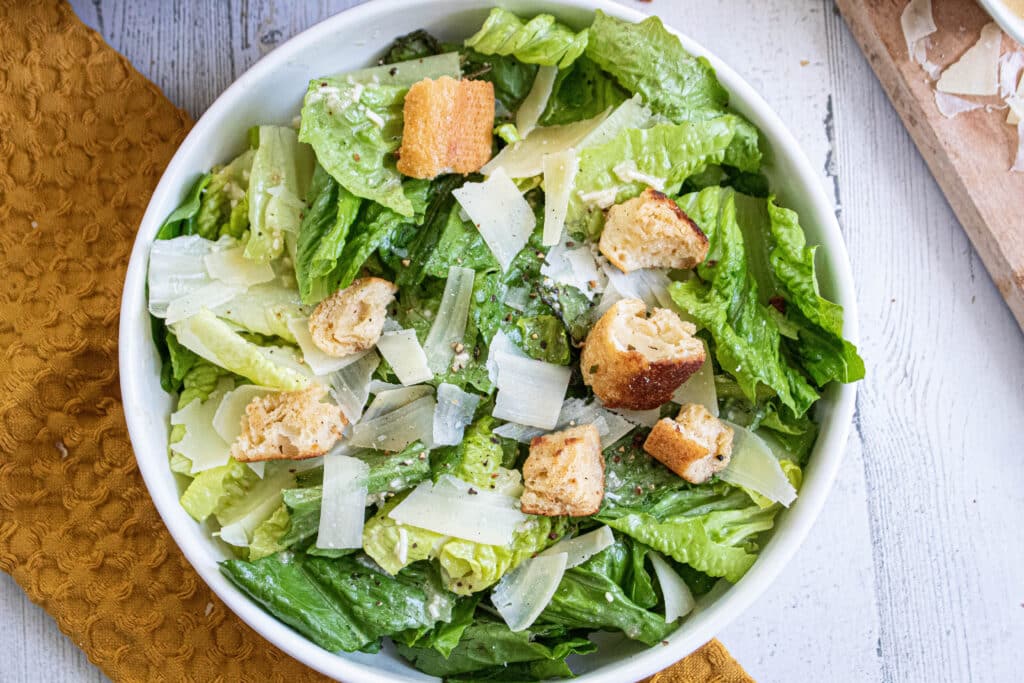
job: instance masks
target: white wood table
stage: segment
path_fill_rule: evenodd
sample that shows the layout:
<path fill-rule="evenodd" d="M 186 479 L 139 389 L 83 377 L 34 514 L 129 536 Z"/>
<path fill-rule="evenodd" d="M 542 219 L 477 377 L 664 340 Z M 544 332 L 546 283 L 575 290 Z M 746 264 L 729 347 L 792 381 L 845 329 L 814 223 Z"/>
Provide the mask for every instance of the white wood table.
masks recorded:
<path fill-rule="evenodd" d="M 622 1 L 661 16 L 724 58 L 758 89 L 792 129 L 821 174 L 821 182 L 835 198 L 853 264 L 859 295 L 862 350 L 869 374 L 860 389 L 855 424 L 838 482 L 810 537 L 784 574 L 750 610 L 721 634 L 722 640 L 758 681 L 1021 681 L 1019 657 L 1024 637 L 1024 339 L 830 0 L 715 0 L 658 0 L 648 3 Z M 289 36 L 357 1 L 277 2 L 270 0 L 116 2 L 112 0 L 72 0 L 77 13 L 196 118 L 243 71 Z M 41 609 L 31 605 L 8 576 L 0 573 L 0 681 L 90 681 L 104 679 Z"/>

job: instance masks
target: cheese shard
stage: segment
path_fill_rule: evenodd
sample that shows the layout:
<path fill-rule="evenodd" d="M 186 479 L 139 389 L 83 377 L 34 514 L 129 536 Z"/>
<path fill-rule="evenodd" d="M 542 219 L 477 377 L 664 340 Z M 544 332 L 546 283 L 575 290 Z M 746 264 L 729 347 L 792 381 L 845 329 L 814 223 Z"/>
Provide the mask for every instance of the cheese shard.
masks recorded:
<path fill-rule="evenodd" d="M 981 108 L 983 105 L 957 96 L 942 92 L 936 91 L 935 94 L 936 105 L 940 112 L 947 118 L 952 118 L 964 112 Z"/>
<path fill-rule="evenodd" d="M 931 0 L 911 0 L 904 9 L 901 15 L 901 25 L 907 46 L 908 56 L 923 65 L 926 60 L 924 39 L 938 30 L 933 17 Z"/>
<path fill-rule="evenodd" d="M 536 126 L 547 105 L 549 99 L 552 93 L 554 83 L 558 73 L 558 68 L 553 66 L 541 66 L 537 72 L 531 89 L 519 108 L 516 115 L 516 126 L 521 136 L 527 136 Z"/>
<path fill-rule="evenodd" d="M 507 271 L 513 259 L 525 246 L 536 224 L 536 218 L 529 204 L 503 169 L 499 168 L 483 183 L 468 183 L 451 192 L 482 235 L 485 242 L 498 261 L 503 271 Z"/>
<path fill-rule="evenodd" d="M 998 72 L 1002 33 L 997 24 L 991 22 L 983 27 L 978 42 L 966 51 L 960 59 L 945 70 L 939 79 L 936 88 L 942 92 L 963 95 L 995 95 L 998 91 Z"/>
<path fill-rule="evenodd" d="M 545 216 L 542 245 L 551 246 L 559 243 L 562 234 L 570 196 L 578 169 L 579 163 L 578 156 L 572 147 L 559 152 L 544 155 L 542 162 L 545 196 Z"/>

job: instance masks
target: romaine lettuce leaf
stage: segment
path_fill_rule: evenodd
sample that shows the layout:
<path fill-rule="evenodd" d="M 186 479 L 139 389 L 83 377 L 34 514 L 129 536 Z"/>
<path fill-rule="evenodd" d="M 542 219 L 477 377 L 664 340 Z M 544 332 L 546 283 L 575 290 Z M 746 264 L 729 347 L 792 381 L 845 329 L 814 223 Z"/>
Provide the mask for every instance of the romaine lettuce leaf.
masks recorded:
<path fill-rule="evenodd" d="M 237 209 L 244 201 L 247 208 L 247 190 L 254 154 L 253 150 L 248 150 L 222 168 L 214 168 L 210 181 L 203 194 L 197 218 L 198 234 L 207 239 L 215 240 L 224 235 L 240 238 L 248 225 L 248 215 Z"/>
<path fill-rule="evenodd" d="M 310 379 L 298 371 L 277 362 L 259 346 L 247 340 L 207 309 L 203 309 L 199 313 L 171 326 L 180 343 L 215 365 L 247 378 L 258 385 L 285 390 L 298 390 L 308 385 Z"/>
<path fill-rule="evenodd" d="M 491 680 L 531 681 L 557 677 L 571 677 L 572 673 L 563 660 L 571 654 L 586 654 L 596 650 L 596 646 L 585 638 L 571 635 L 563 626 L 537 624 L 526 630 L 513 632 L 502 622 L 488 615 L 480 615 L 473 624 L 465 629 L 457 646 L 447 655 L 429 647 L 411 647 L 396 642 L 399 653 L 421 671 L 429 675 L 443 677 L 446 681 Z"/>
<path fill-rule="evenodd" d="M 167 332 L 167 338 L 171 353 L 171 365 L 176 378 L 180 372 L 180 380 L 177 386 L 180 390 L 177 409 L 181 410 L 194 401 L 206 401 L 215 390 L 221 379 L 232 377 L 230 373 L 202 359 L 178 344 L 173 333 Z M 189 458 L 173 450 L 170 454 L 171 470 L 187 476 L 192 476 L 192 464 Z M 187 429 L 185 424 L 171 425 L 169 444 L 177 443 L 185 437 Z"/>
<path fill-rule="evenodd" d="M 722 368 L 736 379 L 746 396 L 753 400 L 758 384 L 765 384 L 776 392 L 784 404 L 798 416 L 803 415 L 819 396 L 799 371 L 788 363 L 783 355 L 778 324 L 759 299 L 758 288 L 738 222 L 735 197 L 731 190 L 712 186 L 698 193 L 686 195 L 679 200 L 680 206 L 702 229 L 709 238 L 709 256 L 698 268 L 698 278 L 672 284 L 669 289 L 673 300 L 710 332 L 715 342 L 715 356 Z"/>
<path fill-rule="evenodd" d="M 317 165 L 311 185 L 309 207 L 304 216 L 299 231 L 296 248 L 295 269 L 302 303 L 315 304 L 338 289 L 338 261 L 342 254 L 349 231 L 356 219 L 363 200 L 339 185 L 321 166 Z"/>
<path fill-rule="evenodd" d="M 356 196 L 374 201 L 402 216 L 413 216 L 413 206 L 403 191 L 401 176 L 396 169 L 393 152 L 399 147 L 403 123 L 403 103 L 407 87 L 352 83 L 342 78 L 319 78 L 310 82 L 301 112 L 300 141 L 310 143 L 324 168 L 340 185 Z"/>
<path fill-rule="evenodd" d="M 431 251 L 420 267 L 425 274 L 437 278 L 446 278 L 449 268 L 456 265 L 473 269 L 477 271 L 499 271 L 499 265 L 480 233 L 471 222 L 463 220 L 460 215 L 462 209 L 456 204 L 451 207 L 444 223 L 435 249 Z"/>
<path fill-rule="evenodd" d="M 625 542 L 620 540 L 580 565 L 566 571 L 551 601 L 538 618 L 538 622 L 559 624 L 569 628 L 582 628 L 590 630 L 620 630 L 630 638 L 652 646 L 659 643 L 678 626 L 674 623 L 667 624 L 663 615 L 652 612 L 632 600 L 625 587 L 627 575 L 635 570 L 633 546 L 638 544 Z M 643 565 L 644 551 L 640 555 L 639 569 L 650 587 L 650 579 Z"/>
<path fill-rule="evenodd" d="M 540 14 L 525 23 L 514 14 L 501 8 L 494 8 L 479 31 L 464 42 L 481 54 L 492 55 L 513 56 L 523 63 L 551 66 L 557 66 L 561 69 L 568 68 L 587 48 L 587 29 L 577 33 L 548 14 Z"/>
<path fill-rule="evenodd" d="M 639 195 L 647 185 L 637 180 L 625 180 L 614 171 L 624 161 L 633 161 L 639 173 L 661 179 L 664 183 L 664 191 L 672 195 L 687 177 L 703 170 L 708 164 L 720 164 L 735 133 L 738 119 L 732 116 L 722 116 L 714 119 L 676 124 L 661 124 L 645 129 L 625 129 L 608 142 L 583 149 L 580 155 L 579 169 L 567 212 L 566 225 L 570 231 L 596 238 L 603 226 L 604 214 L 600 207 L 586 202 L 580 195 L 603 191 L 613 192 L 617 203 Z"/>
<path fill-rule="evenodd" d="M 467 47 L 458 46 L 462 58 L 465 77 L 492 83 L 498 106 L 496 113 L 507 113 L 516 111 L 531 89 L 538 69 L 538 65 L 522 63 L 513 57 L 494 54 L 486 55 Z M 502 106 L 506 112 L 500 111 Z"/>
<path fill-rule="evenodd" d="M 571 357 L 570 348 L 565 327 L 560 319 L 553 315 L 546 314 L 540 315 L 519 317 L 510 337 L 527 355 L 534 359 L 559 365 L 569 365 Z"/>
<path fill-rule="evenodd" d="M 198 234 L 199 230 L 197 217 L 201 206 L 201 197 L 212 178 L 212 174 L 206 173 L 198 178 L 189 190 L 181 204 L 167 217 L 157 233 L 155 239 L 160 240 L 171 239 L 178 236 Z"/>
<path fill-rule="evenodd" d="M 296 289 L 284 286 L 279 279 L 274 281 L 253 286 L 212 310 L 218 316 L 252 333 L 269 337 L 278 337 L 290 343 L 295 343 L 295 338 L 288 325 L 292 319 L 307 317 L 312 307 L 302 306 L 299 293 Z"/>
<path fill-rule="evenodd" d="M 386 52 L 382 60 L 384 64 L 389 64 L 421 58 L 442 53 L 441 44 L 434 36 L 425 30 L 420 29 L 396 38 Z"/>
<path fill-rule="evenodd" d="M 556 79 L 548 102 L 539 122 L 542 126 L 562 125 L 595 117 L 610 107 L 616 107 L 629 97 L 629 93 L 618 85 L 616 81 L 585 56 L 580 56 L 570 68 L 560 70 Z"/>
<path fill-rule="evenodd" d="M 250 561 L 254 561 L 274 554 L 288 547 L 279 540 L 289 527 L 291 521 L 287 506 L 282 503 L 271 516 L 262 522 L 254 529 L 251 542 L 248 549 Z"/>
<path fill-rule="evenodd" d="M 199 473 L 184 491 L 180 501 L 183 508 L 197 521 L 201 522 L 225 507 L 232 501 L 242 498 L 259 480 L 257 474 L 249 467 L 232 459 L 225 465 Z"/>
<path fill-rule="evenodd" d="M 294 249 L 294 243 L 305 207 L 304 201 L 314 169 L 315 161 L 312 148 L 300 142 L 292 128 L 279 126 L 259 126 L 259 145 L 253 157 L 247 194 L 250 230 L 250 236 L 246 246 L 245 257 L 255 261 L 265 262 L 275 259 L 283 253 L 288 240 Z"/>
<path fill-rule="evenodd" d="M 675 122 L 713 118 L 727 112 L 729 96 L 716 77 L 714 70 L 705 58 L 692 56 L 685 50 L 677 37 L 667 31 L 659 18 L 654 16 L 635 24 L 611 17 L 598 10 L 591 28 L 586 56 L 616 78 L 621 85 L 632 93 L 638 93 L 653 110 Z M 731 141 L 724 163 L 752 173 L 759 168 L 762 155 L 758 146 L 758 131 L 752 124 L 738 117 L 736 137 Z"/>
<path fill-rule="evenodd" d="M 221 570 L 228 578 L 271 614 L 329 651 L 354 651 L 376 647 L 377 641 L 383 636 L 411 629 L 431 627 L 439 621 L 450 619 L 455 598 L 439 587 L 435 571 L 429 566 L 412 567 L 396 577 L 382 575 L 354 557 L 331 559 L 284 552 L 252 562 L 229 560 L 221 564 Z"/>

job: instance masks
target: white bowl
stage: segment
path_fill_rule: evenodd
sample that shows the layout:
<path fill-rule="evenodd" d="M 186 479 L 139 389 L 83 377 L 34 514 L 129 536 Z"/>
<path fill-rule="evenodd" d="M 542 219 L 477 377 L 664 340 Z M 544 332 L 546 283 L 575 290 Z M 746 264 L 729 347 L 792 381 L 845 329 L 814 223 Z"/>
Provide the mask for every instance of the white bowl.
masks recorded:
<path fill-rule="evenodd" d="M 980 3 L 1000 26 L 1003 30 L 1021 45 L 1024 46 L 1024 17 L 1010 9 L 1009 5 L 1003 0 L 979 0 Z"/>
<path fill-rule="evenodd" d="M 145 482 L 168 529 L 194 568 L 227 606 L 264 637 L 299 660 L 329 676 L 353 683 L 434 679 L 415 671 L 388 648 L 376 655 L 328 653 L 264 612 L 223 577 L 217 563 L 229 556 L 204 526 L 194 522 L 179 505 L 181 483 L 169 469 L 167 451 L 171 399 L 159 386 L 160 362 L 152 341 L 145 292 L 148 253 L 152 241 L 165 216 L 177 206 L 196 177 L 244 148 L 247 128 L 260 123 L 288 124 L 299 110 L 308 79 L 373 63 L 393 38 L 422 27 L 448 40 L 469 37 L 480 25 L 495 0 L 376 0 L 329 18 L 283 44 L 240 77 L 213 104 L 188 135 L 170 163 L 154 193 L 140 227 L 127 272 L 120 319 L 120 374 L 124 407 L 131 440 Z M 668 646 L 648 648 L 617 637 L 603 638 L 600 652 L 570 662 L 580 671 L 580 683 L 619 683 L 644 677 L 675 662 L 710 639 L 764 592 L 804 539 L 829 492 L 842 457 L 854 408 L 853 386 L 831 386 L 816 408 L 821 430 L 798 501 L 780 516 L 773 536 L 750 571 L 737 584 L 703 599 L 701 606 L 668 640 Z M 818 175 L 780 119 L 745 81 L 691 38 L 679 34 L 687 51 L 708 58 L 732 96 L 732 105 L 761 129 L 770 149 L 768 170 L 782 203 L 798 211 L 810 243 L 819 243 L 821 291 L 846 309 L 846 336 L 857 339 L 857 318 L 853 283 L 845 245 L 829 200 Z M 629 21 L 641 21 L 645 15 L 607 0 L 501 0 L 501 5 L 524 16 L 547 11 L 576 26 L 588 24 L 594 8 Z"/>

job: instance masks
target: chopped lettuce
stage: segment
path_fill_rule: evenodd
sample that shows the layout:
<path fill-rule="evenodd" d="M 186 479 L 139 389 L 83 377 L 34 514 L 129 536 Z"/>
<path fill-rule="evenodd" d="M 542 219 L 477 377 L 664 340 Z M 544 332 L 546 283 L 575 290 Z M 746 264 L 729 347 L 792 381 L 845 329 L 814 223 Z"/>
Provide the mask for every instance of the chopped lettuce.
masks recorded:
<path fill-rule="evenodd" d="M 310 188 L 308 209 L 301 222 L 296 245 L 295 270 L 302 302 L 309 304 L 316 303 L 338 289 L 339 271 L 338 266 L 349 232 L 357 217 L 363 200 L 339 185 L 321 166 L 317 165 Z"/>
<path fill-rule="evenodd" d="M 554 84 L 551 95 L 539 123 L 544 126 L 562 125 L 595 117 L 610 107 L 616 107 L 629 98 L 629 93 L 618 85 L 616 81 L 585 56 L 581 56 L 570 68 L 560 70 Z"/>
<path fill-rule="evenodd" d="M 283 253 L 288 240 L 293 246 L 305 207 L 304 199 L 313 173 L 315 162 L 312 148 L 300 142 L 292 128 L 277 126 L 259 126 L 259 145 L 252 159 L 247 195 L 250 236 L 246 246 L 245 257 L 255 261 L 265 262 L 275 259 Z"/>
<path fill-rule="evenodd" d="M 687 177 L 703 170 L 708 164 L 720 164 L 735 133 L 738 119 L 732 116 L 723 116 L 715 119 L 677 124 L 661 124 L 645 129 L 626 128 L 606 143 L 585 148 L 580 154 L 579 170 L 567 213 L 566 224 L 570 231 L 596 237 L 603 227 L 605 205 L 587 202 L 585 198 L 593 193 L 608 192 L 611 203 L 618 203 L 640 194 L 648 184 L 636 179 L 624 179 L 614 170 L 625 161 L 632 161 L 640 174 L 660 179 L 666 193 L 676 192 Z"/>
<path fill-rule="evenodd" d="M 218 318 L 210 311 L 204 309 L 197 314 L 171 326 L 179 342 L 186 347 L 212 363 L 244 377 L 261 386 L 286 390 L 298 390 L 308 385 L 310 379 L 298 371 L 277 361 L 261 347 L 245 339 L 228 324 Z"/>
<path fill-rule="evenodd" d="M 160 240 L 170 239 L 183 235 L 193 235 L 199 233 L 198 216 L 201 206 L 201 197 L 212 178 L 212 174 L 206 173 L 198 178 L 191 187 L 181 204 L 167 217 L 157 233 L 155 239 Z"/>
<path fill-rule="evenodd" d="M 396 38 L 390 46 L 382 59 L 382 64 L 390 64 L 417 59 L 439 54 L 442 52 L 441 44 L 434 36 L 425 30 L 420 29 Z"/>
<path fill-rule="evenodd" d="M 258 475 L 249 467 L 232 459 L 225 465 L 199 473 L 185 490 L 180 501 L 184 509 L 197 521 L 204 521 L 216 512 L 225 508 L 234 500 L 244 497 L 247 491 L 259 481 Z"/>
<path fill-rule="evenodd" d="M 254 529 L 249 547 L 249 560 L 254 561 L 274 554 L 288 547 L 279 540 L 289 527 L 291 520 L 287 506 L 283 502 L 271 516 L 262 522 Z"/>
<path fill-rule="evenodd" d="M 565 658 L 572 654 L 586 654 L 596 650 L 596 645 L 585 638 L 571 635 L 563 626 L 548 624 L 537 624 L 526 630 L 514 632 L 502 622 L 488 615 L 478 614 L 476 620 L 464 630 L 457 646 L 447 655 L 429 647 L 410 647 L 397 642 L 397 650 L 419 670 L 429 675 L 442 677 L 447 681 L 492 680 L 525 681 L 543 680 L 554 677 L 572 677 L 572 672 L 565 663 Z"/>
<path fill-rule="evenodd" d="M 311 308 L 302 305 L 298 291 L 277 281 L 256 285 L 235 296 L 229 301 L 214 308 L 212 312 L 219 317 L 252 333 L 269 337 L 278 337 L 290 343 L 297 342 L 288 325 L 291 320 L 308 316 Z"/>
<path fill-rule="evenodd" d="M 501 56 L 496 54 L 486 55 L 467 47 L 460 47 L 463 64 L 463 70 L 467 78 L 491 82 L 494 88 L 497 104 L 504 108 L 506 113 L 516 111 L 531 89 L 538 69 L 537 65 L 524 63 L 510 56 Z"/>
<path fill-rule="evenodd" d="M 569 365 L 571 358 L 570 348 L 565 327 L 560 319 L 553 315 L 546 315 L 524 316 L 517 319 L 515 327 L 510 337 L 527 355 L 534 359 L 559 365 Z"/>
<path fill-rule="evenodd" d="M 399 147 L 403 123 L 403 103 L 408 87 L 354 83 L 342 78 L 319 78 L 310 82 L 301 112 L 300 140 L 312 146 L 321 165 L 343 187 L 354 195 L 376 202 L 402 216 L 413 216 L 413 204 L 403 191 L 401 176 L 396 169 L 393 154 Z"/>
<path fill-rule="evenodd" d="M 225 235 L 240 239 L 249 225 L 247 191 L 254 154 L 253 150 L 247 150 L 238 157 L 222 168 L 215 168 L 211 173 L 211 179 L 203 195 L 197 218 L 198 234 L 205 238 L 215 240 Z"/>
<path fill-rule="evenodd" d="M 524 63 L 567 68 L 583 53 L 587 46 L 587 29 L 577 33 L 548 14 L 540 14 L 525 23 L 514 14 L 501 8 L 493 8 L 480 31 L 465 41 L 465 45 L 483 54 L 492 55 L 512 56 Z"/>
<path fill-rule="evenodd" d="M 799 371 L 787 362 L 782 349 L 779 327 L 765 305 L 759 300 L 758 284 L 751 270 L 749 258 L 738 222 L 735 197 L 731 190 L 713 187 L 682 197 L 679 201 L 681 207 L 702 229 L 709 238 L 709 256 L 698 268 L 698 278 L 672 284 L 669 289 L 673 300 L 710 332 L 715 342 L 715 356 L 721 367 L 735 378 L 746 395 L 753 400 L 759 383 L 769 386 L 797 416 L 803 415 L 819 396 Z"/>
<path fill-rule="evenodd" d="M 438 622 L 450 620 L 456 598 L 439 587 L 436 572 L 427 564 L 411 567 L 396 577 L 385 576 L 352 556 L 331 559 L 284 552 L 252 562 L 232 560 L 221 563 L 221 570 L 228 578 L 270 613 L 329 651 L 343 650 L 349 652 L 376 647 L 380 637 L 405 630 L 432 627 Z"/>

